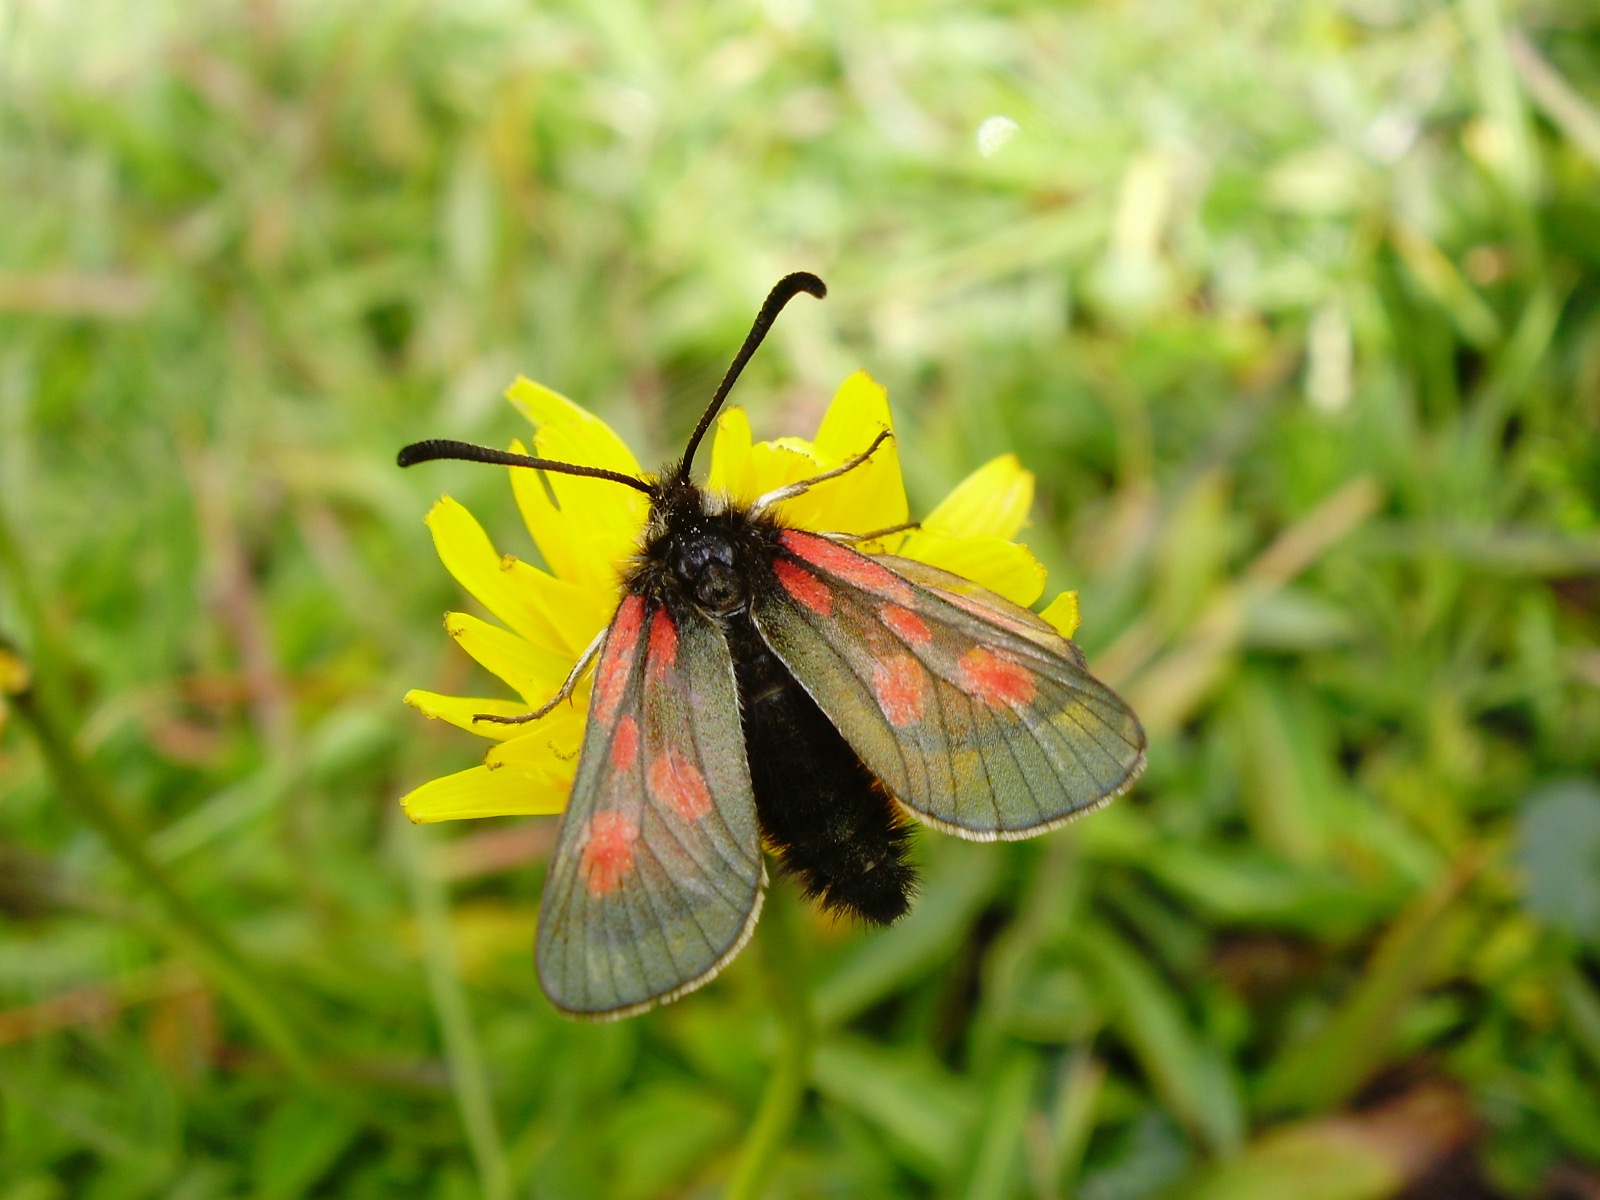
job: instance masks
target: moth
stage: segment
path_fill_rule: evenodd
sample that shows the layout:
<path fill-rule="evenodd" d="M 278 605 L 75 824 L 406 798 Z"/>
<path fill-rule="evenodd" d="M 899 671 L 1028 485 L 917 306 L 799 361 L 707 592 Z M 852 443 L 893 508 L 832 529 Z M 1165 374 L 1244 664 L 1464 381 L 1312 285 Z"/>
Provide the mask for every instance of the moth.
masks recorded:
<path fill-rule="evenodd" d="M 556 1008 L 572 1016 L 617 1019 L 682 996 L 712 979 L 745 946 L 758 918 L 767 881 L 762 846 L 825 908 L 885 926 L 906 912 L 916 886 L 908 816 L 963 839 L 1014 840 L 1046 832 L 1126 791 L 1144 767 L 1146 738 L 1130 707 L 1087 671 L 1080 649 L 1037 615 L 961 577 L 918 562 L 856 547 L 893 529 L 858 537 L 786 527 L 774 506 L 866 463 L 889 432 L 837 467 L 742 504 L 704 490 L 690 478 L 693 455 L 738 377 L 784 306 L 799 293 L 825 296 L 823 281 L 802 271 L 786 276 L 773 289 L 675 465 L 644 478 L 449 440 L 420 441 L 401 450 L 398 465 L 453 458 L 605 479 L 647 494 L 650 512 L 615 613 L 548 704 L 524 716 L 477 719 L 534 722 L 564 701 L 593 664 L 590 707 L 568 807 L 563 815 L 540 909 L 536 953 L 540 985 Z"/>

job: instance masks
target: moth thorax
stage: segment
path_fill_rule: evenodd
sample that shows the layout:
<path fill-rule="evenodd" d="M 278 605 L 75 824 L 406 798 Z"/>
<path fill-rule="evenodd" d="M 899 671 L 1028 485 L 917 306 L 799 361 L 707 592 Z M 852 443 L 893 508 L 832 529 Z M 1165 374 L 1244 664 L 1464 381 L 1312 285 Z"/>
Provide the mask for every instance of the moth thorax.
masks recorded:
<path fill-rule="evenodd" d="M 673 572 L 681 585 L 704 610 L 716 614 L 727 614 L 737 611 L 748 603 L 748 595 L 744 580 L 737 566 L 734 545 L 724 536 L 707 532 L 697 532 L 683 537 L 674 547 L 671 563 Z"/>

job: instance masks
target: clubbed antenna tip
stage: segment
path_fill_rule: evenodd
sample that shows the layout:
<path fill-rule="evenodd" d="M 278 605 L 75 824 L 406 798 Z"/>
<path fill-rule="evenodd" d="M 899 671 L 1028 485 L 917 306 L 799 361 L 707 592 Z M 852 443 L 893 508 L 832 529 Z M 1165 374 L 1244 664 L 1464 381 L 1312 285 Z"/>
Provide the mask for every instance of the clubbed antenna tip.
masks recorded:
<path fill-rule="evenodd" d="M 794 297 L 803 292 L 819 299 L 826 297 L 826 284 L 817 276 L 808 272 L 795 272 L 785 276 L 772 288 L 760 309 L 745 340 L 692 434 L 679 464 L 672 476 L 680 480 L 687 478 L 697 447 L 747 363 L 762 342 L 781 311 Z"/>

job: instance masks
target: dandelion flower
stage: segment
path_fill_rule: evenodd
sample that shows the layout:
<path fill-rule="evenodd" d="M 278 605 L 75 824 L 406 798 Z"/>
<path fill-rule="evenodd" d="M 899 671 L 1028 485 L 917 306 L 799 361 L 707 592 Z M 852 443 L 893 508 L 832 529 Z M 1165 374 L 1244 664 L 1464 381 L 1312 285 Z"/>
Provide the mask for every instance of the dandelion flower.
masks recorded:
<path fill-rule="evenodd" d="M 545 568 L 498 552 L 469 511 L 447 495 L 425 518 L 443 565 L 498 623 L 460 612 L 447 613 L 444 627 L 457 644 L 519 697 L 456 697 L 412 689 L 404 700 L 424 714 L 493 740 L 483 765 L 427 782 L 402 798 L 403 809 L 414 822 L 563 812 L 572 783 L 590 695 L 587 681 L 540 720 L 516 725 L 474 719 L 523 715 L 554 697 L 574 665 L 617 611 L 626 565 L 639 544 L 649 507 L 648 496 L 608 481 L 511 468 L 512 489 Z M 890 552 L 954 572 L 1026 607 L 1043 594 L 1047 572 L 1025 546 L 1015 541 L 1032 503 L 1034 477 L 1010 454 L 993 459 L 966 478 L 915 529 L 860 546 L 870 552 Z M 756 443 L 743 410 L 727 409 L 716 425 L 707 489 L 741 503 L 836 467 L 866 449 L 892 423 L 885 389 L 859 371 L 840 386 L 813 440 L 790 437 Z M 895 443 L 890 439 L 865 463 L 776 506 L 784 524 L 816 532 L 864 534 L 906 523 L 908 508 Z M 531 447 L 515 442 L 512 451 L 639 476 L 640 464 L 621 438 L 599 418 L 544 386 L 520 377 L 505 394 L 533 425 Z M 1064 591 L 1041 614 L 1066 637 L 1077 627 L 1077 594 Z"/>

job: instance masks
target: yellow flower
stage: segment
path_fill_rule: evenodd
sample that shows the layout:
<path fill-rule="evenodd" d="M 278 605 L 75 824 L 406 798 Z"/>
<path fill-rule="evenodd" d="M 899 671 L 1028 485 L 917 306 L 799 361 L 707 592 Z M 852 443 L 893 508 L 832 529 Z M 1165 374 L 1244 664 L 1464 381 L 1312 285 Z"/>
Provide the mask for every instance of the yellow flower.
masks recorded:
<path fill-rule="evenodd" d="M 417 823 L 499 815 L 560 813 L 567 804 L 589 700 L 587 681 L 542 719 L 524 725 L 473 721 L 480 714 L 510 716 L 527 712 L 555 695 L 578 657 L 610 620 L 619 602 L 622 572 L 637 547 L 650 502 L 644 494 L 613 482 L 511 468 L 515 497 L 548 571 L 498 552 L 466 508 L 445 496 L 425 518 L 444 567 L 500 624 L 463 613 L 446 614 L 445 628 L 467 653 L 519 695 L 521 700 L 453 697 L 412 689 L 404 701 L 424 713 L 495 741 L 483 765 L 425 783 L 401 800 L 407 815 Z M 1033 477 L 1013 455 L 1002 455 L 972 473 L 911 533 L 894 534 L 861 548 L 909 556 L 969 578 L 1022 605 L 1033 604 L 1043 592 L 1046 572 L 1025 546 L 1010 540 L 1020 531 L 1032 502 Z M 892 424 L 885 390 L 861 371 L 840 386 L 813 442 L 793 437 L 755 444 L 744 412 L 728 408 L 717 423 L 707 488 L 743 502 L 840 465 Z M 907 506 L 895 442 L 891 438 L 863 465 L 776 507 L 775 514 L 789 525 L 816 531 L 863 534 L 905 523 Z M 531 448 L 515 443 L 518 452 L 639 476 L 640 465 L 622 440 L 600 419 L 549 389 L 520 377 L 506 394 L 536 427 Z M 1041 614 L 1069 638 L 1077 625 L 1076 593 L 1065 592 Z"/>

